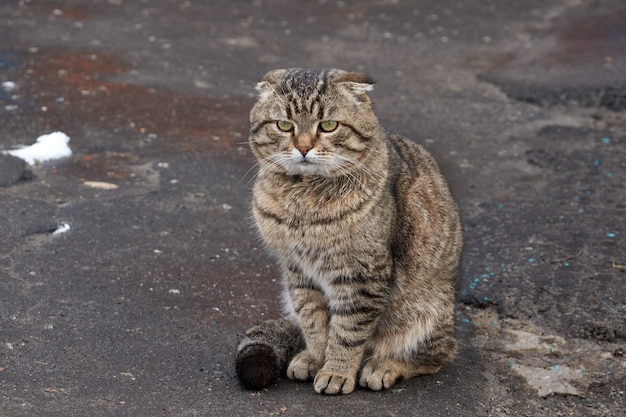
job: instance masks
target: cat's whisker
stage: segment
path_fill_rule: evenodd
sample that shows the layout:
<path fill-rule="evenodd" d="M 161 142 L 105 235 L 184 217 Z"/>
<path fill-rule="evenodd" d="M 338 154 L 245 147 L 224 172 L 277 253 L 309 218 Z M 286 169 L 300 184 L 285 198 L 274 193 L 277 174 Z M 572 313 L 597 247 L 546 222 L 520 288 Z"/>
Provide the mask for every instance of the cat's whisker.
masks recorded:
<path fill-rule="evenodd" d="M 363 188 L 364 183 L 359 175 L 344 164 L 337 162 L 337 172 L 348 178 L 348 185 L 352 187 L 345 187 L 347 188 Z"/>
<path fill-rule="evenodd" d="M 378 179 L 376 180 L 381 180 L 385 179 L 384 174 L 376 173 L 365 164 L 357 159 L 356 158 L 344 155 L 336 155 L 335 157 L 340 160 L 355 167 L 357 171 L 361 170 L 373 178 Z"/>
<path fill-rule="evenodd" d="M 255 180 L 258 176 L 258 171 L 253 171 L 261 165 L 258 161 L 250 167 L 244 174 L 239 181 L 240 185 L 244 179 L 252 172 L 254 172 L 254 175 L 251 175 L 249 180 L 245 182 L 245 186 L 248 186 L 252 180 Z"/>
<path fill-rule="evenodd" d="M 349 179 L 349 184 L 346 185 L 351 187 L 348 188 L 363 189 L 366 185 L 367 181 L 364 180 L 363 174 L 366 171 L 360 172 L 356 172 L 348 166 L 343 165 L 345 164 L 340 164 L 339 167 L 338 172 Z"/>
<path fill-rule="evenodd" d="M 266 163 L 266 165 L 261 165 L 261 170 L 267 171 L 267 168 L 278 168 L 279 171 L 281 166 L 282 168 L 284 164 L 284 156 L 283 158 L 281 154 L 273 154 L 263 159 Z"/>

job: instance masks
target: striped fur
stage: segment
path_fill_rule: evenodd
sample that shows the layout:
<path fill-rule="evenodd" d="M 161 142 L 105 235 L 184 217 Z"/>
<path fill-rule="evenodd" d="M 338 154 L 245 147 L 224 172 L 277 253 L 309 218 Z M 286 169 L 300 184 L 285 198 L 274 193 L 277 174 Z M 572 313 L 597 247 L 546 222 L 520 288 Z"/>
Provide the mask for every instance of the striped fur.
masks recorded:
<path fill-rule="evenodd" d="M 458 211 L 446 183 L 433 159 L 422 147 L 403 137 L 385 132 L 374 115 L 367 91 L 371 90 L 372 80 L 365 74 L 331 70 L 290 69 L 270 71 L 257 85 L 259 97 L 250 114 L 250 146 L 259 162 L 259 174 L 253 190 L 253 214 L 262 238 L 277 257 L 284 273 L 284 299 L 286 319 L 267 321 L 252 328 L 239 346 L 236 360 L 239 377 L 245 387 L 258 388 L 274 383 L 276 375 L 283 373 L 291 380 L 312 380 L 317 393 L 351 393 L 357 384 L 375 390 L 391 387 L 398 379 L 436 372 L 453 358 L 456 350 L 453 325 L 454 287 L 462 244 L 462 234 Z M 325 132 L 320 126 L 321 121 L 338 121 L 336 130 Z M 280 130 L 278 121 L 289 121 L 290 131 Z"/>

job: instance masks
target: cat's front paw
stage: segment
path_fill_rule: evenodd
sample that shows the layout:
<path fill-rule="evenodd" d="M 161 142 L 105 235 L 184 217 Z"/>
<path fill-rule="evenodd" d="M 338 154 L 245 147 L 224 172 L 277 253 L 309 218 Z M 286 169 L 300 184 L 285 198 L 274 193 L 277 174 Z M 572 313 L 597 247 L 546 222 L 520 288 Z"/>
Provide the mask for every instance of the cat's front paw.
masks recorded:
<path fill-rule="evenodd" d="M 323 369 L 317 373 L 314 382 L 314 388 L 317 393 L 332 394 L 350 394 L 355 388 L 356 379 L 354 375 L 345 374 Z"/>
<path fill-rule="evenodd" d="M 390 360 L 384 361 L 386 360 L 369 360 L 362 368 L 359 384 L 363 387 L 376 391 L 389 388 L 402 378 L 402 373 L 401 364 L 398 362 Z"/>
<path fill-rule="evenodd" d="M 314 356 L 307 350 L 305 350 L 297 354 L 292 360 L 289 365 L 286 373 L 288 378 L 294 380 L 307 381 L 314 378 L 323 364 L 321 360 L 316 360 Z"/>

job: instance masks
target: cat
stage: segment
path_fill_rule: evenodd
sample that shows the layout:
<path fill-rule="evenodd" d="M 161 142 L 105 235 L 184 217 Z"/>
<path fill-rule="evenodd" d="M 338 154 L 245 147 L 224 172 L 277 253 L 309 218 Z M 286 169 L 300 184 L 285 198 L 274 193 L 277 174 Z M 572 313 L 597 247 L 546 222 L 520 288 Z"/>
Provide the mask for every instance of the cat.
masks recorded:
<path fill-rule="evenodd" d="M 331 69 L 281 69 L 268 72 L 257 84 L 258 98 L 250 113 L 250 147 L 258 160 L 259 170 L 253 189 L 252 208 L 253 216 L 263 241 L 277 257 L 283 273 L 285 318 L 269 320 L 250 329 L 240 342 L 236 356 L 236 370 L 243 388 L 258 390 L 275 383 L 282 374 L 294 380 L 313 381 L 315 392 L 328 394 L 351 393 L 357 384 L 375 391 L 388 388 L 398 381 L 418 375 L 435 373 L 454 358 L 457 345 L 454 336 L 454 298 L 462 241 L 462 231 L 459 212 L 448 186 L 432 156 L 421 146 L 397 134 L 386 133 L 374 113 L 368 93 L 374 85 L 368 74 Z"/>

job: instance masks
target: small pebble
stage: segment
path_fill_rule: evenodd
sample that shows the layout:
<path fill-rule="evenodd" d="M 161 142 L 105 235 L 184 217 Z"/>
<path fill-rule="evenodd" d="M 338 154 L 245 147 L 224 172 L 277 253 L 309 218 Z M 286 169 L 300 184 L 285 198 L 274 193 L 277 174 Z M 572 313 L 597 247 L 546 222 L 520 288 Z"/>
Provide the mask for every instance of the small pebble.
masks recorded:
<path fill-rule="evenodd" d="M 119 186 L 115 184 L 106 182 L 96 181 L 86 181 L 82 184 L 88 187 L 97 189 L 106 190 L 114 190 L 118 188 L 119 188 Z"/>

